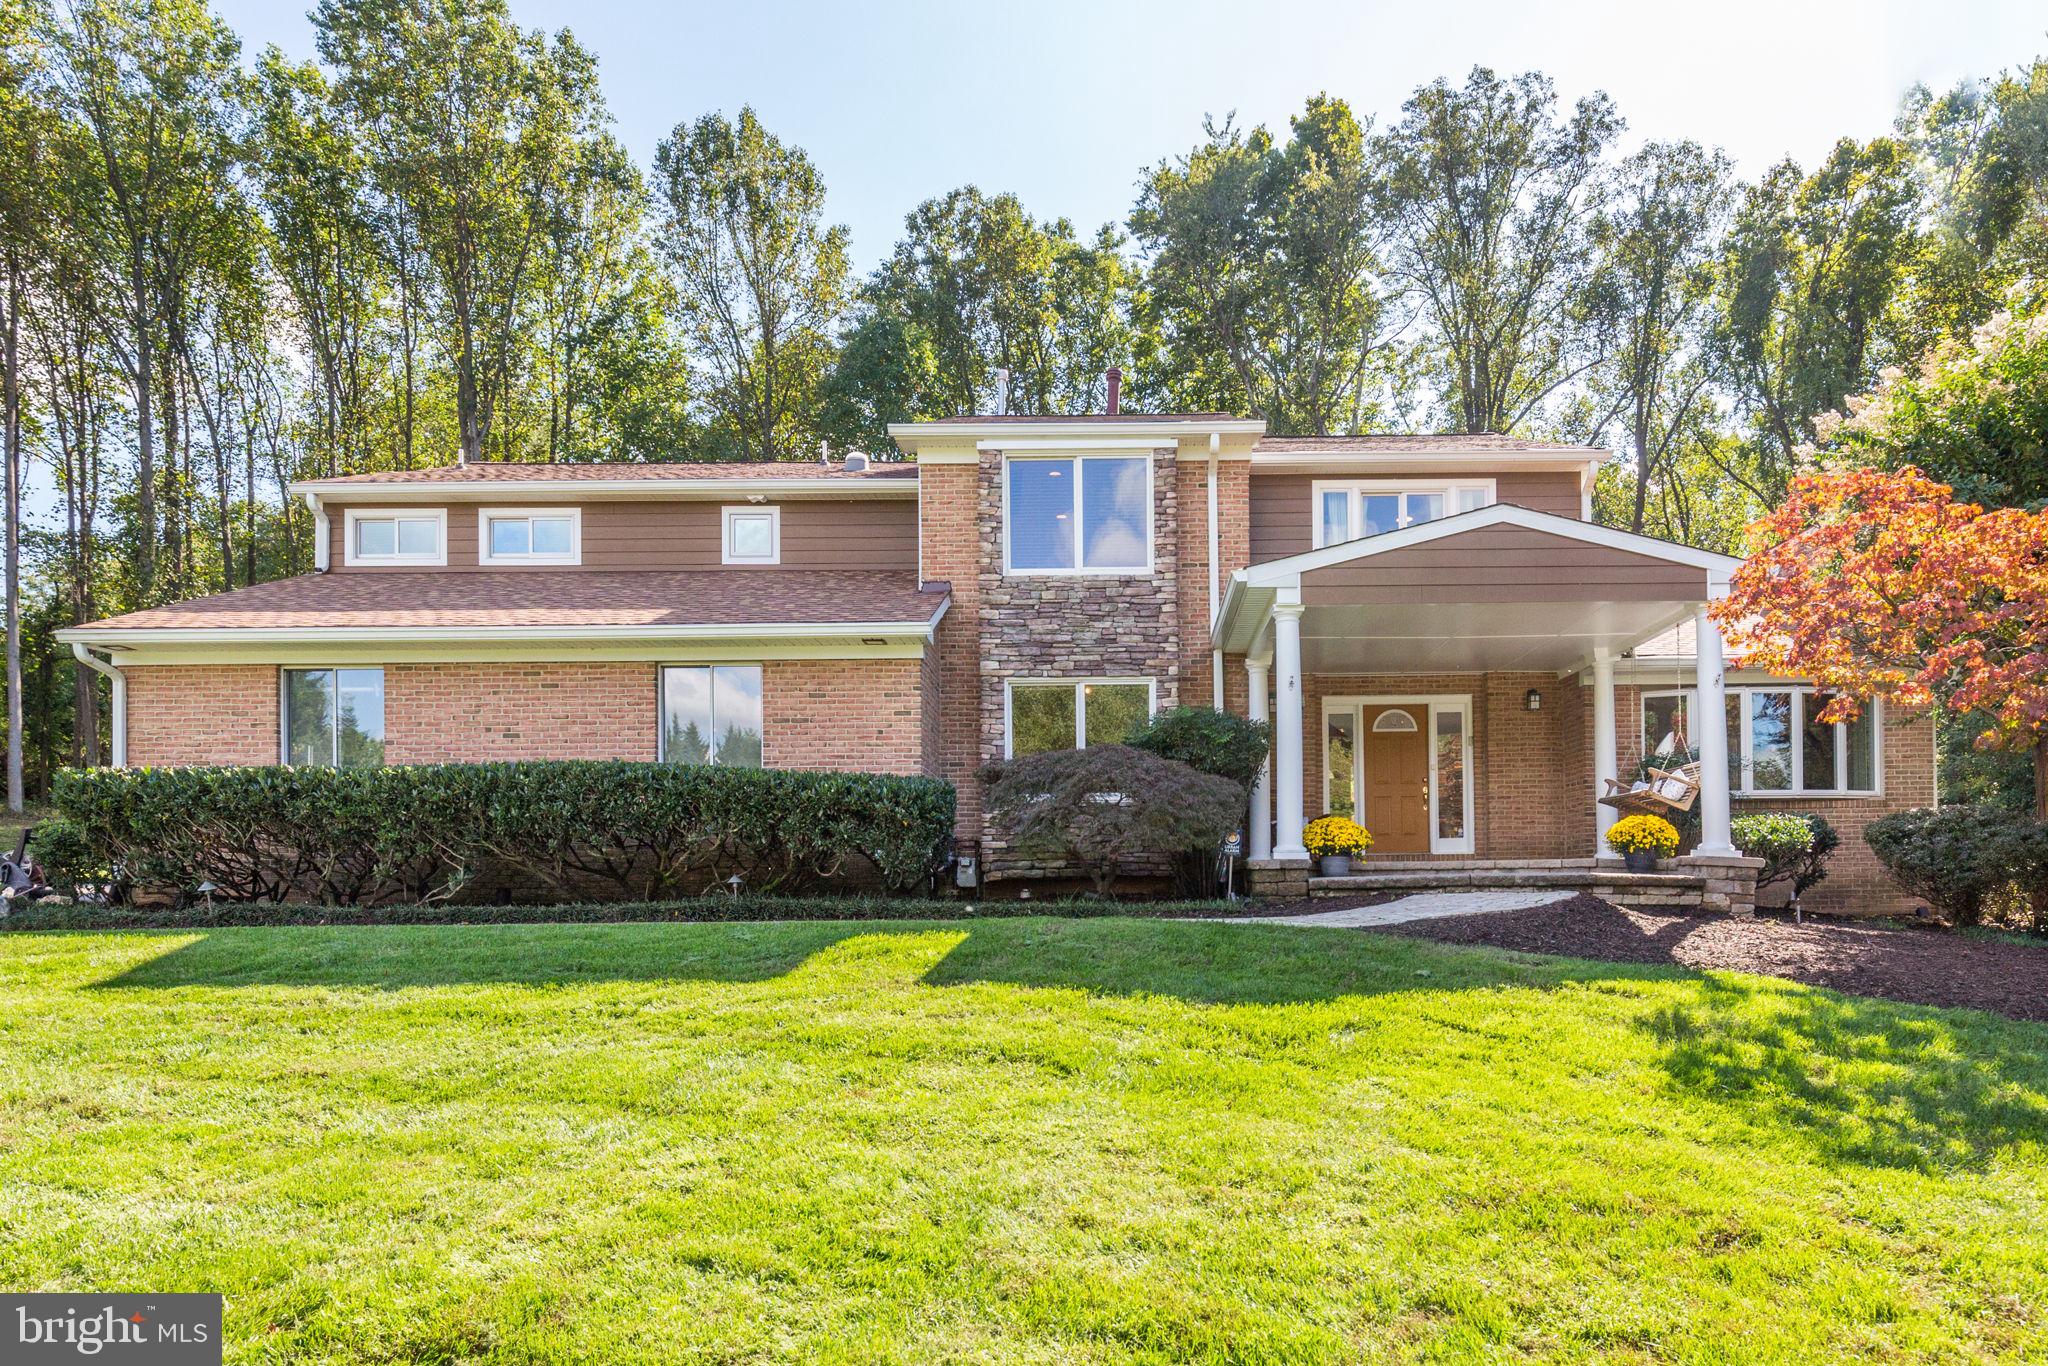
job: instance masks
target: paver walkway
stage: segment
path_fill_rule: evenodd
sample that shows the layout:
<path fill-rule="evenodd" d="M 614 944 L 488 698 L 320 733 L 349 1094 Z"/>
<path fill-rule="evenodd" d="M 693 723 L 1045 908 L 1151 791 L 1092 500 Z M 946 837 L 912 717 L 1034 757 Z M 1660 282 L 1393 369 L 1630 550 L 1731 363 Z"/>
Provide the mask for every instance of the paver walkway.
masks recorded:
<path fill-rule="evenodd" d="M 1552 904 L 1569 898 L 1570 893 L 1555 889 L 1453 891 L 1421 893 L 1375 904 L 1335 908 L 1329 911 L 1281 917 L 1234 917 L 1232 922 L 1349 928 L 1364 928 L 1422 920 L 1520 910 Z"/>

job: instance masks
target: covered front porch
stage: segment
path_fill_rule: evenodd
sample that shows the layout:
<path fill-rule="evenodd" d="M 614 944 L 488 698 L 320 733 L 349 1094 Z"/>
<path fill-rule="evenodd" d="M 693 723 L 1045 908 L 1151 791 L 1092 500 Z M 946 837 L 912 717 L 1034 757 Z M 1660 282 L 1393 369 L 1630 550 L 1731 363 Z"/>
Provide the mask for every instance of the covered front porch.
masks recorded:
<path fill-rule="evenodd" d="M 1616 811 L 1596 800 L 1618 773 L 1619 735 L 1641 718 L 1617 716 L 1615 665 L 1639 643 L 1689 619 L 1698 625 L 1697 683 L 1707 716 L 1718 714 L 1724 687 L 1720 635 L 1704 609 L 1725 587 L 1733 559 L 1513 506 L 1496 505 L 1254 566 L 1234 576 L 1219 617 L 1218 640 L 1227 654 L 1242 656 L 1251 716 L 1274 722 L 1274 757 L 1252 796 L 1249 857 L 1267 881 L 1311 890 L 1303 829 L 1318 813 L 1348 814 L 1372 830 L 1376 842 L 1357 876 L 1400 875 L 1450 885 L 1506 885 L 1509 871 L 1592 891 L 1623 875 L 1604 842 Z M 1724 865 L 1739 858 L 1731 840 L 1725 733 L 1700 734 L 1699 839 L 1685 866 L 1659 870 L 1706 905 L 1718 900 Z"/>

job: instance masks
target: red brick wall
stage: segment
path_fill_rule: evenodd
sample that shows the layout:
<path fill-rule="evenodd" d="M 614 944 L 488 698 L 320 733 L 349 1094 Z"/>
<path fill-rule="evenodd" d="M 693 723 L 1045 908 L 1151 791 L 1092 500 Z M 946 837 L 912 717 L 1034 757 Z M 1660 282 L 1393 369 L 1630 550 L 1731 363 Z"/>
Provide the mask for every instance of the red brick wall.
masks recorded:
<path fill-rule="evenodd" d="M 978 466 L 965 464 L 920 466 L 920 535 L 922 579 L 951 584 L 951 605 L 939 624 L 931 653 L 937 682 L 936 765 L 931 771 L 955 784 L 958 802 L 956 834 L 964 851 L 973 852 L 980 831 L 982 804 L 978 778 L 980 737 L 980 541 L 976 518 L 980 493 Z"/>
<path fill-rule="evenodd" d="M 274 666 L 238 666 L 127 668 L 127 763 L 136 766 L 169 766 L 215 764 L 261 765 L 276 763 L 280 754 L 279 677 Z"/>
<path fill-rule="evenodd" d="M 1194 706 L 1212 706 L 1212 683 L 1208 554 L 1208 462 L 1198 456 L 1179 462 L 1179 610 L 1182 653 L 1180 702 Z M 1227 590 L 1229 575 L 1249 562 L 1249 461 L 1218 460 L 1219 594 Z M 1230 697 L 1232 685 L 1226 668 L 1225 697 Z"/>
<path fill-rule="evenodd" d="M 656 665 L 644 663 L 465 663 L 392 665 L 385 668 L 386 761 L 394 764 L 531 759 L 618 759 L 651 761 L 657 757 L 658 701 Z"/>
<path fill-rule="evenodd" d="M 924 714 L 919 660 L 772 661 L 764 665 L 764 762 L 771 768 L 841 770 L 916 775 L 925 771 L 923 752 Z"/>

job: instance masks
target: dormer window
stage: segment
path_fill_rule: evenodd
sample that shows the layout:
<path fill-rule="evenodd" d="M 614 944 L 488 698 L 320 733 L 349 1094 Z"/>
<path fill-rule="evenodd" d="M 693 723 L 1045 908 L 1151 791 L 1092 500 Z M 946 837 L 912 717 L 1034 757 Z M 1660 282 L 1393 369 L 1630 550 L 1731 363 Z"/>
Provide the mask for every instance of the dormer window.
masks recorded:
<path fill-rule="evenodd" d="M 727 565 L 775 565 L 780 563 L 780 507 L 765 505 L 724 507 L 722 517 L 722 562 Z"/>
<path fill-rule="evenodd" d="M 506 509 L 485 508 L 479 512 L 479 563 L 486 565 L 516 565 L 535 564 L 580 565 L 580 508 Z"/>
<path fill-rule="evenodd" d="M 392 511 L 349 509 L 345 521 L 344 563 L 349 566 L 440 566 L 445 564 L 446 510 Z"/>
<path fill-rule="evenodd" d="M 1431 481 L 1318 481 L 1314 485 L 1315 529 L 1314 544 L 1318 549 L 1489 506 L 1496 500 L 1493 480 L 1446 483 Z"/>
<path fill-rule="evenodd" d="M 1151 459 L 1143 456 L 1012 457 L 1007 460 L 1005 477 L 1006 567 L 1013 574 L 1143 574 L 1151 570 Z"/>

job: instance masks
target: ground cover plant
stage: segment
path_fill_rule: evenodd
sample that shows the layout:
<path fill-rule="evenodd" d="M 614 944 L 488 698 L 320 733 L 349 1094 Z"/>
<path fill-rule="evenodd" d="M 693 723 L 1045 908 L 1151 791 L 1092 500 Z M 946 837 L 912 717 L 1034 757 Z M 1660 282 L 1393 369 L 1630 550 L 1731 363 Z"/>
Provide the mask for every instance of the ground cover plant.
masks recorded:
<path fill-rule="evenodd" d="M 2048 1351 L 2048 1033 L 2035 1024 L 1854 998 L 1743 976 L 1517 956 L 1342 931 L 1210 923 L 1014 919 L 966 923 L 316 928 L 0 936 L 0 1283 L 21 1290 L 117 1285 L 224 1291 L 231 1362 L 647 1362 L 680 1360 L 1323 1361 L 1506 1358 L 1718 1361 L 2038 1359 Z"/>

